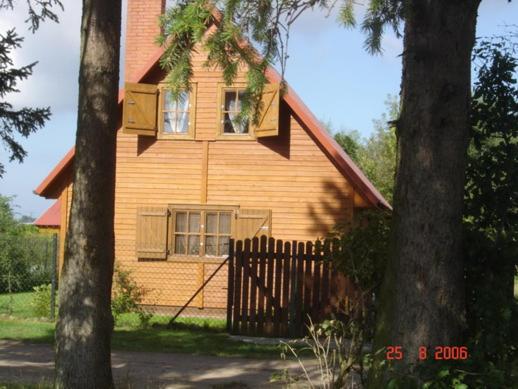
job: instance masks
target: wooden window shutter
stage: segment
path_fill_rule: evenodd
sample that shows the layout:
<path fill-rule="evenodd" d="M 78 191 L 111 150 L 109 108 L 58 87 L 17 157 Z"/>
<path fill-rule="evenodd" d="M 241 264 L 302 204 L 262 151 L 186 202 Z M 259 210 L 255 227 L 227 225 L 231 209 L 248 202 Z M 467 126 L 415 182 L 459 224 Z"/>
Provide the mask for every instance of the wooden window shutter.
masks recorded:
<path fill-rule="evenodd" d="M 274 84 L 266 84 L 262 96 L 262 107 L 260 112 L 258 125 L 254 127 L 254 132 L 257 137 L 277 136 L 279 132 L 280 95 L 280 83 Z"/>
<path fill-rule="evenodd" d="M 149 207 L 144 207 L 137 210 L 137 226 L 136 249 L 138 258 L 159 259 L 166 259 L 168 254 L 168 223 L 169 211 L 167 208 Z"/>
<path fill-rule="evenodd" d="M 157 129 L 157 105 L 158 99 L 157 86 L 151 84 L 125 83 L 125 95 L 123 107 L 123 133 L 130 134 L 134 134 L 148 136 L 155 136 Z"/>
<path fill-rule="evenodd" d="M 236 240 L 250 239 L 264 235 L 271 237 L 271 210 L 241 209 L 239 209 L 236 214 L 235 237 Z"/>

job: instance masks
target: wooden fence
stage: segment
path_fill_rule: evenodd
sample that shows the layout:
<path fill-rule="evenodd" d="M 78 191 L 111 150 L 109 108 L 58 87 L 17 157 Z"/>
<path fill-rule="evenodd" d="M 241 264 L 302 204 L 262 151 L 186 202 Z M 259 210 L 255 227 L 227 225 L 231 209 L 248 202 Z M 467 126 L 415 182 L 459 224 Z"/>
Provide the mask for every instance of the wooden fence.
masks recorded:
<path fill-rule="evenodd" d="M 285 242 L 264 236 L 259 239 L 240 241 L 230 241 L 228 277 L 227 330 L 233 334 L 257 336 L 296 337 L 304 335 L 309 318 L 316 323 L 348 304 L 351 299 L 356 299 L 356 291 L 346 277 L 332 268 L 330 258 L 339 248 L 338 242 Z"/>

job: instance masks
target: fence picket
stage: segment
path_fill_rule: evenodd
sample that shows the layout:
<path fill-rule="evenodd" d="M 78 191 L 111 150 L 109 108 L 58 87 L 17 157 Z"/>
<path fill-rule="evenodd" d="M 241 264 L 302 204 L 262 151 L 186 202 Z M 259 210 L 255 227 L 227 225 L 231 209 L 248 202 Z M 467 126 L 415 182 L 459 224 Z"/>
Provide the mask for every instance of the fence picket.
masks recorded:
<path fill-rule="evenodd" d="M 330 240 L 326 239 L 324 242 L 323 253 L 322 278 L 321 291 L 322 301 L 321 305 L 323 308 L 321 315 L 326 315 L 330 309 L 330 261 L 329 257 L 330 251 Z"/>
<path fill-rule="evenodd" d="M 243 274 L 242 297 L 241 332 L 244 334 L 248 334 L 249 312 L 248 308 L 249 298 L 250 271 L 250 250 L 251 242 L 249 238 L 244 241 L 243 258 Z"/>
<path fill-rule="evenodd" d="M 312 301 L 312 309 L 311 316 L 314 321 L 320 321 L 320 315 L 322 299 L 321 298 L 321 268 L 322 264 L 321 247 L 321 242 L 317 241 L 315 245 L 315 251 L 313 259 L 313 274 L 312 278 L 313 282 Z"/>
<path fill-rule="evenodd" d="M 306 242 L 305 252 L 304 257 L 304 292 L 303 305 L 304 305 L 303 312 L 303 322 L 307 324 L 308 316 L 311 312 L 311 292 L 312 284 L 311 280 L 312 276 L 312 262 L 311 260 L 313 248 L 312 242 Z"/>
<path fill-rule="evenodd" d="M 240 334 L 241 314 L 241 294 L 242 289 L 241 284 L 243 265 L 243 241 L 237 241 L 236 245 L 235 266 L 234 279 L 235 277 L 234 290 L 234 295 L 235 299 L 233 307 L 233 315 L 234 319 L 232 325 L 232 334 Z"/>
<path fill-rule="evenodd" d="M 273 288 L 274 270 L 275 248 L 275 241 L 273 238 L 269 238 L 268 243 L 267 266 L 267 283 L 266 294 L 267 292 L 266 301 L 265 324 L 265 333 L 268 335 L 273 335 Z"/>
<path fill-rule="evenodd" d="M 256 314 L 257 298 L 258 276 L 258 244 L 259 242 L 257 237 L 254 237 L 252 241 L 251 259 L 250 280 L 250 301 L 249 310 L 248 331 L 250 335 L 254 335 L 256 331 Z"/>
<path fill-rule="evenodd" d="M 266 260 L 267 238 L 264 234 L 260 239 L 259 256 L 259 278 L 258 283 L 260 283 L 258 300 L 257 321 L 257 334 L 263 334 L 264 326 L 264 318 L 265 314 L 264 309 L 265 302 L 264 301 L 266 293 L 267 287 L 265 276 L 266 274 Z"/>
<path fill-rule="evenodd" d="M 226 324 L 227 332 L 232 332 L 232 313 L 234 301 L 234 285 L 235 279 L 234 275 L 235 263 L 235 257 L 234 253 L 235 243 L 234 239 L 230 239 L 229 244 L 229 248 L 228 275 L 227 298 L 227 319 Z"/>
<path fill-rule="evenodd" d="M 289 314 L 289 299 L 290 277 L 290 259 L 291 247 L 290 242 L 284 242 L 284 249 L 282 258 L 283 270 L 282 288 L 281 317 L 281 333 L 284 334 L 288 332 Z"/>
<path fill-rule="evenodd" d="M 276 244 L 275 255 L 275 263 L 274 296 L 274 332 L 275 336 L 280 336 L 281 310 L 281 290 L 282 264 L 283 248 L 283 244 L 282 240 L 277 240 Z"/>
<path fill-rule="evenodd" d="M 313 322 L 317 322 L 338 309 L 347 309 L 347 300 L 351 298 L 353 303 L 358 297 L 352 284 L 332 266 L 331 259 L 341 251 L 340 241 L 308 242 L 285 242 L 271 238 L 262 237 L 244 241 L 230 242 L 228 273 L 228 292 L 227 327 L 231 333 L 247 335 L 294 337 L 304 335 L 306 325 L 309 316 Z"/>

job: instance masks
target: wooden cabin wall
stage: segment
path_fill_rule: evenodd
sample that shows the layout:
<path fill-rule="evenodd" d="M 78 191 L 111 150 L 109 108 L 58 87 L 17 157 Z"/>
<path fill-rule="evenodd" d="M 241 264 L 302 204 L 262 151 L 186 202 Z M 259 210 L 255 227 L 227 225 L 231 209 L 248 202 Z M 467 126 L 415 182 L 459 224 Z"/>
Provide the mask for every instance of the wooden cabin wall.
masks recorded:
<path fill-rule="evenodd" d="M 60 209 L 60 227 L 59 236 L 58 253 L 59 251 L 58 260 L 58 272 L 60 272 L 62 268 L 64 259 L 65 243 L 65 239 L 68 228 L 72 198 L 72 188 L 73 186 L 69 178 L 60 195 L 59 200 L 61 202 Z"/>
<path fill-rule="evenodd" d="M 136 260 L 136 234 L 137 208 L 141 206 L 166 206 L 170 204 L 186 204 L 237 205 L 243 208 L 272 209 L 272 237 L 286 240 L 311 240 L 325 236 L 337 222 L 352 219 L 356 195 L 351 186 L 319 147 L 285 104 L 281 105 L 281 127 L 279 136 L 260 140 L 218 140 L 218 87 L 222 81 L 221 72 L 203 67 L 204 58 L 200 51 L 193 57 L 194 71 L 193 82 L 197 82 L 195 140 L 176 140 L 128 135 L 118 130 L 117 140 L 115 199 L 115 251 L 116 261 L 132 272 L 132 276 L 147 292 L 144 303 L 158 306 L 183 305 L 218 266 L 222 259 L 204 258 L 185 260 Z M 223 267 L 217 275 L 190 305 L 199 308 L 226 308 L 227 269 Z M 61 195 L 62 207 L 62 219 L 60 239 L 60 268 L 62 263 L 65 235 L 70 209 L 72 185 L 68 185 Z M 245 82 L 245 72 L 240 72 L 238 82 Z"/>

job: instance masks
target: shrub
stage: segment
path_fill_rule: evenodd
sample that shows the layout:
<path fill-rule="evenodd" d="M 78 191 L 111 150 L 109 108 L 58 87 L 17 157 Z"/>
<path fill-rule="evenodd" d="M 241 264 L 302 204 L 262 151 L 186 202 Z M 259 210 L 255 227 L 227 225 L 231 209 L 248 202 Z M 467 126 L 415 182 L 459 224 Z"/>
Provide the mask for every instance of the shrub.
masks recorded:
<path fill-rule="evenodd" d="M 121 314 L 128 313 L 135 313 L 138 315 L 141 326 L 145 327 L 149 326 L 150 319 L 152 318 L 152 314 L 145 312 L 141 306 L 143 299 L 148 292 L 146 289 L 138 285 L 131 275 L 131 271 L 123 269 L 116 263 L 114 270 L 114 280 L 111 307 L 115 322 Z"/>
<path fill-rule="evenodd" d="M 375 299 L 382 281 L 389 254 L 390 214 L 378 210 L 361 212 L 352 224 L 342 224 L 336 226 L 333 235 L 338 249 L 332 251 L 332 265 L 346 275 L 354 284 L 358 292 L 357 298 L 342 311 L 337 313 L 337 317 L 319 324 L 312 324 L 308 327 L 310 336 L 305 339 L 307 347 L 315 357 L 319 365 L 320 379 L 324 388 L 342 387 L 347 382 L 359 382 L 365 380 L 364 367 L 365 358 L 363 354 L 364 342 L 373 338 L 375 314 Z M 298 360 L 305 372 L 306 379 L 312 388 L 313 384 L 295 350 L 288 346 L 287 351 L 291 352 Z"/>
<path fill-rule="evenodd" d="M 51 301 L 51 284 L 43 284 L 32 288 L 34 291 L 31 304 L 34 314 L 38 317 L 50 317 Z"/>

